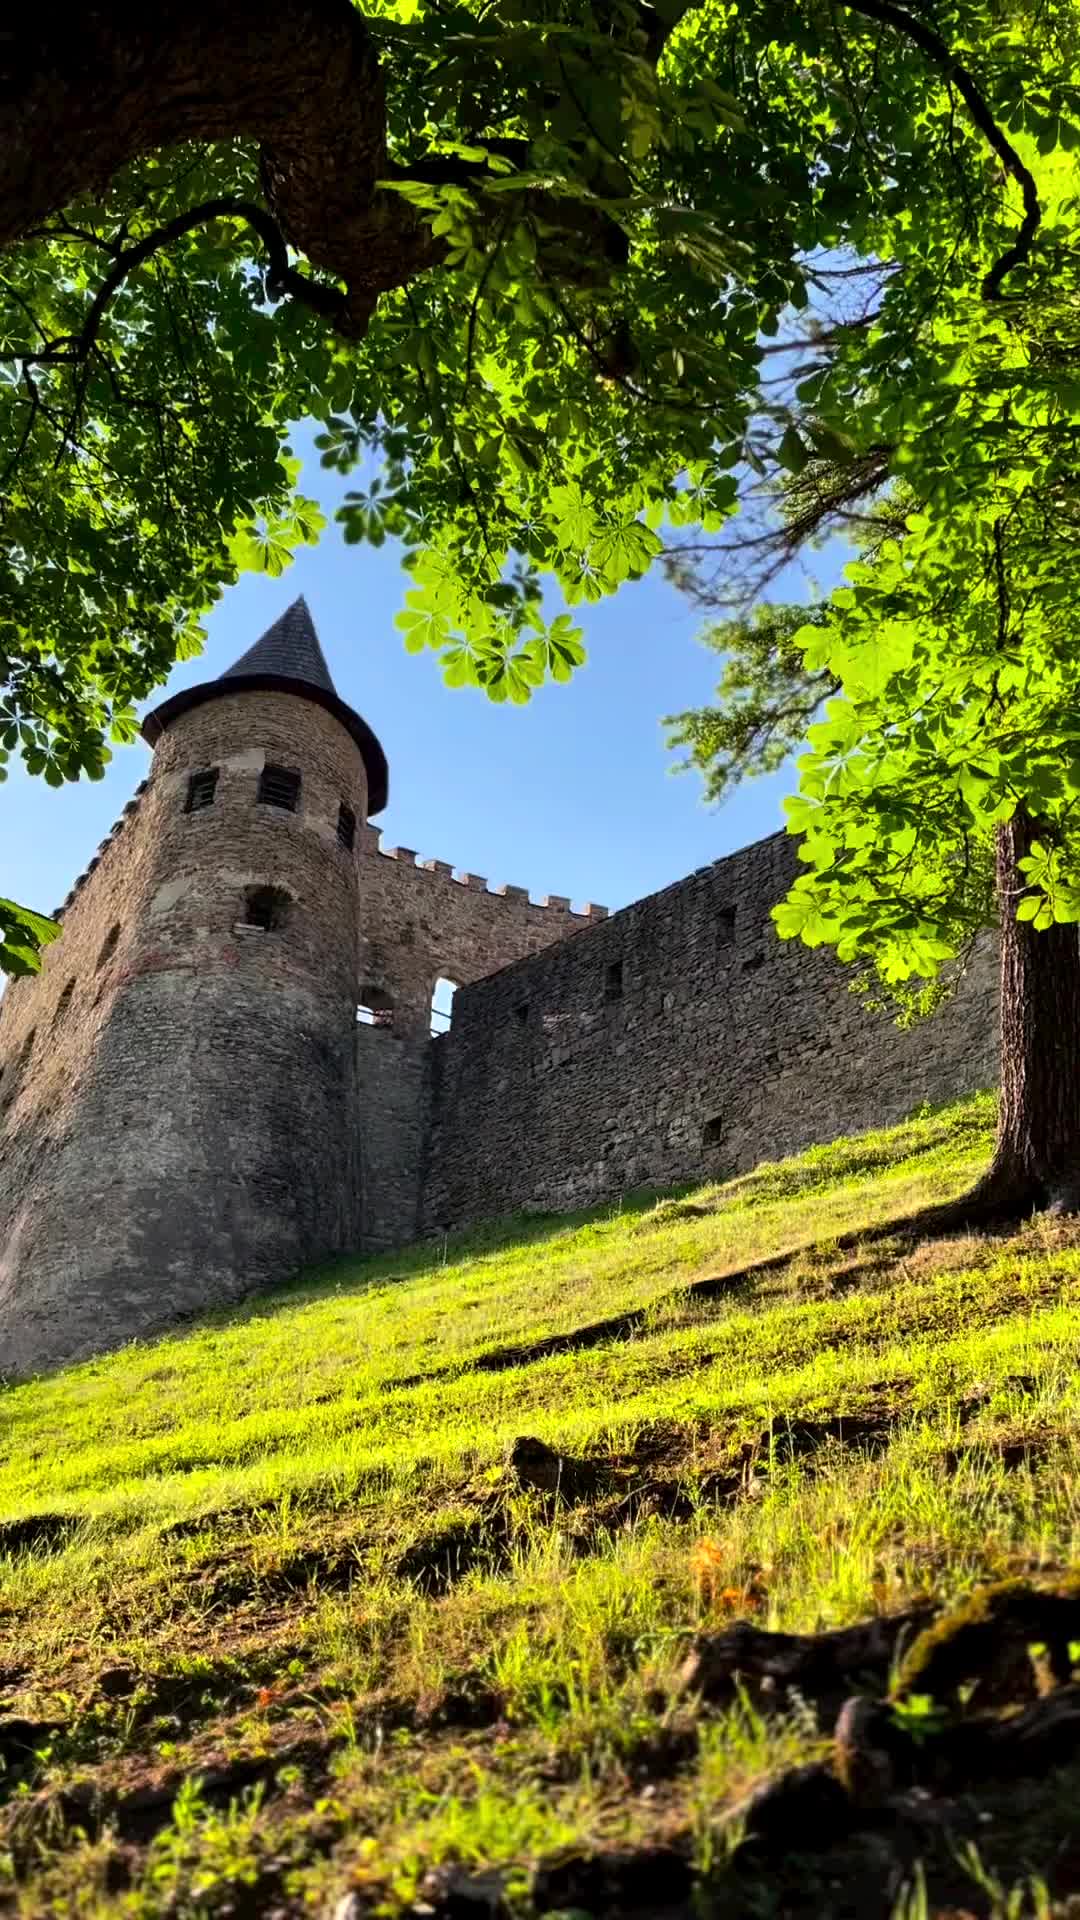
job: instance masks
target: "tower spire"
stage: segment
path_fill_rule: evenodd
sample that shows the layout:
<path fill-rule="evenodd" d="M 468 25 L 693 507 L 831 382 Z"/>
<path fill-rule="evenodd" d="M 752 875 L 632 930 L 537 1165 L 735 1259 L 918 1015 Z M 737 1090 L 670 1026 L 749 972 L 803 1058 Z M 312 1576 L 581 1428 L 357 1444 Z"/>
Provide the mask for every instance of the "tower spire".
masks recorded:
<path fill-rule="evenodd" d="M 351 734 L 363 757 L 367 776 L 369 814 L 378 813 L 387 804 L 388 772 L 384 751 L 369 725 L 338 695 L 305 598 L 300 595 L 220 677 L 176 692 L 145 717 L 142 729 L 144 739 L 153 747 L 178 716 L 205 702 L 249 690 L 284 692 L 313 701 L 334 714 Z"/>
<path fill-rule="evenodd" d="M 336 691 L 305 597 L 299 596 L 240 658 L 219 677 L 224 681 L 267 674 L 300 682 L 336 696 Z"/>

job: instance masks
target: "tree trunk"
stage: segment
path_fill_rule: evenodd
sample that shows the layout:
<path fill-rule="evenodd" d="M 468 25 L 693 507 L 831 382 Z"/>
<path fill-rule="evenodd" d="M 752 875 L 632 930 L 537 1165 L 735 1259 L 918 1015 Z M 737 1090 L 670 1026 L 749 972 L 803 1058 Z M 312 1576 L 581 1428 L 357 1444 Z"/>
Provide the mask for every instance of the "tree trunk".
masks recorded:
<path fill-rule="evenodd" d="M 189 141 L 249 139 L 289 157 L 308 142 L 315 148 L 323 190 L 348 171 L 354 204 L 367 201 L 385 158 L 382 86 L 371 36 L 349 0 L 159 0 L 151 9 L 139 0 L 100 0 L 61 18 L 26 9 L 0 33 L 0 246 L 37 227 L 82 195 L 102 191 L 118 169 L 143 155 Z"/>
<path fill-rule="evenodd" d="M 1000 1212 L 1021 1212 L 1047 1206 L 1060 1213 L 1080 1210 L 1080 939 L 1075 925 L 1056 925 L 1042 932 L 1016 919 L 1016 905 L 1025 888 L 1019 864 L 1038 835 L 1038 825 L 1022 808 L 997 833 L 997 891 L 1000 910 L 1001 968 L 1001 1075 L 997 1148 L 992 1166 L 977 1191 Z"/>

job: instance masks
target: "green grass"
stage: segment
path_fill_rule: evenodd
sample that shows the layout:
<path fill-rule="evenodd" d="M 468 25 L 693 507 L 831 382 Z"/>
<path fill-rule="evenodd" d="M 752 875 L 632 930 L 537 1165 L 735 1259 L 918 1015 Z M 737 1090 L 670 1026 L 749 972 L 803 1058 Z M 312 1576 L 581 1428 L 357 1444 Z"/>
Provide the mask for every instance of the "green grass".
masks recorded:
<path fill-rule="evenodd" d="M 518 1219 L 442 1245 L 336 1266 L 241 1309 L 0 1395 L 0 1543 L 0 1678 L 3 1710 L 40 1726 L 0 1779 L 0 1912 L 98 1915 L 324 1914 L 351 1887 L 364 1914 L 406 1914 L 439 1862 L 507 1869 L 509 1910 L 531 1915 L 530 1874 L 552 1851 L 676 1844 L 698 1872 L 698 1913 L 827 1913 L 830 1899 L 801 1875 L 732 1880 L 733 1807 L 766 1776 L 822 1750 L 808 1715 L 702 1709 L 672 1687 L 693 1632 L 743 1616 L 786 1630 L 837 1626 L 924 1596 L 949 1600 L 986 1578 L 1080 1562 L 1080 1233 L 1036 1220 L 1009 1237 L 837 1250 L 837 1239 L 962 1190 L 987 1160 L 993 1107 L 988 1096 L 701 1190 L 574 1217 Z M 1022 1838 L 1003 1812 L 962 1874 L 970 1912 L 1066 1912 L 1038 1889 L 1059 1837 L 1050 1793 L 1023 1808 Z M 507 1455 L 519 1436 L 535 1436 L 596 1469 L 590 1497 L 555 1505 L 518 1484 Z M 835 1912 L 944 1912 L 916 1875 L 905 1888 Z M 781 1252 L 792 1258 L 706 1299 L 693 1286 Z M 530 1355 L 538 1342 L 623 1320 L 578 1348 Z M 815 1450 L 793 1445 L 801 1421 L 842 1422 Z"/>

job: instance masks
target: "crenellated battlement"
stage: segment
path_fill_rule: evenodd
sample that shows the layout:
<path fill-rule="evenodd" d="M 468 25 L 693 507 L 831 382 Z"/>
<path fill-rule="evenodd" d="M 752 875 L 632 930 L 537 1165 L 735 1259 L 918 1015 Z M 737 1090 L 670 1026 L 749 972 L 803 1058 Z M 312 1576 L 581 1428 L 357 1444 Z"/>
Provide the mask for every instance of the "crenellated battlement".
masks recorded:
<path fill-rule="evenodd" d="M 609 913 L 608 907 L 588 901 L 577 911 L 568 896 L 546 895 L 534 901 L 528 888 L 509 884 L 492 885 L 487 877 L 454 867 L 452 863 L 434 858 L 420 858 L 414 848 L 383 845 L 384 835 L 376 828 L 367 825 L 357 835 L 357 849 L 364 857 L 378 857 L 416 870 L 455 887 L 529 908 L 531 912 L 557 915 L 584 925 L 606 919 Z"/>
<path fill-rule="evenodd" d="M 95 853 L 82 871 L 76 878 L 60 906 L 53 911 L 52 919 L 60 921 L 79 893 L 100 865 L 103 858 L 132 819 L 139 811 L 142 797 L 150 782 L 145 778 L 136 789 L 133 798 L 127 802 L 120 816 L 99 844 Z"/>
<path fill-rule="evenodd" d="M 538 913 L 558 914 L 585 924 L 605 920 L 609 914 L 607 906 L 586 901 L 580 909 L 575 909 L 569 896 L 548 895 L 533 899 L 528 888 L 510 884 L 492 885 L 487 877 L 454 867 L 453 863 L 434 858 L 420 858 L 415 849 L 383 846 L 384 836 L 379 829 L 367 825 L 357 832 L 357 851 L 364 856 L 378 856 L 431 875 L 455 886 L 528 907 Z M 117 839 L 139 810 L 142 797 L 149 783 L 144 779 L 98 846 L 96 852 L 76 879 L 61 905 L 54 911 L 53 918 L 60 920 Z"/>

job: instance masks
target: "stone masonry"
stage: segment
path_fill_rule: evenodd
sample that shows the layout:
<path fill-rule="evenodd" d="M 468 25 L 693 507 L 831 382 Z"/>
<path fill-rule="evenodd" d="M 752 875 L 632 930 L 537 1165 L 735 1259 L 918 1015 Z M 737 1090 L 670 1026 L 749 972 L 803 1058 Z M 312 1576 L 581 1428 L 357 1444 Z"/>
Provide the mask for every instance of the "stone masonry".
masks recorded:
<path fill-rule="evenodd" d="M 994 1082 L 996 1063 L 996 967 L 987 941 L 953 1000 L 926 1028 L 904 1033 L 862 1010 L 833 958 L 776 940 L 768 914 L 795 872 L 793 843 L 778 834 L 614 915 L 502 886 L 382 843 L 366 820 L 386 803 L 387 764 L 371 728 L 337 696 L 304 602 L 298 602 L 223 676 L 165 700 L 143 727 L 154 753 L 150 773 L 61 909 L 63 931 L 38 976 L 11 983 L 0 1004 L 0 1375 L 19 1376 L 143 1336 L 285 1278 L 306 1263 L 523 1208 L 561 1209 L 612 1199 L 632 1188 L 715 1176 Z M 441 976 L 458 984 L 450 1032 L 430 1037 L 431 989 Z"/>
<path fill-rule="evenodd" d="M 433 1084 L 421 1223 L 428 1232 L 516 1209 L 571 1209 L 617 1198 L 631 1189 L 723 1177 L 836 1136 L 898 1121 L 918 1107 L 993 1085 L 997 1070 L 997 964 L 993 940 L 983 940 L 953 998 L 926 1025 L 902 1031 L 884 1017 L 867 1013 L 831 952 L 780 941 L 768 916 L 798 872 L 795 843 L 781 832 L 612 915 L 603 928 L 497 972 L 456 995 L 452 1030 L 433 1043 Z"/>

